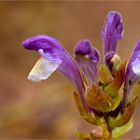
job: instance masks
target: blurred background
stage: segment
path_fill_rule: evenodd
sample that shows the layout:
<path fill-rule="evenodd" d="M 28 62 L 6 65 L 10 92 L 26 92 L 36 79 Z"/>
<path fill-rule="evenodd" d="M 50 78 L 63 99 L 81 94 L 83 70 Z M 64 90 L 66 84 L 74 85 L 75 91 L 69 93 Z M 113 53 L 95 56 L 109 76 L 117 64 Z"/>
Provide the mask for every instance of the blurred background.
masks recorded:
<path fill-rule="evenodd" d="M 103 44 L 100 35 L 106 14 L 112 10 L 120 12 L 122 14 L 124 25 L 124 39 L 119 42 L 119 53 L 123 60 L 128 60 L 131 53 L 136 43 L 140 38 L 140 2 L 133 1 L 123 2 L 119 1 L 111 2 L 101 2 L 91 1 L 87 2 L 81 1 L 66 2 L 62 1 L 52 2 L 29 2 L 0 2 L 0 138 L 46 138 L 51 139 L 55 138 L 62 139 L 70 139 L 75 138 L 75 131 L 78 130 L 89 132 L 93 127 L 81 118 L 75 104 L 73 96 L 74 89 L 69 81 L 61 75 L 55 73 L 46 81 L 39 83 L 32 83 L 26 79 L 33 66 L 39 58 L 39 54 L 25 50 L 21 45 L 21 42 L 29 37 L 41 34 L 49 35 L 58 39 L 65 47 L 72 56 L 74 46 L 80 39 L 87 38 L 91 40 L 95 47 L 99 50 L 102 56 Z M 133 129 L 122 138 L 126 139 L 131 139 L 140 135 L 139 131 L 140 127 L 140 109 L 137 105 L 137 109 L 134 117 L 135 121 Z"/>

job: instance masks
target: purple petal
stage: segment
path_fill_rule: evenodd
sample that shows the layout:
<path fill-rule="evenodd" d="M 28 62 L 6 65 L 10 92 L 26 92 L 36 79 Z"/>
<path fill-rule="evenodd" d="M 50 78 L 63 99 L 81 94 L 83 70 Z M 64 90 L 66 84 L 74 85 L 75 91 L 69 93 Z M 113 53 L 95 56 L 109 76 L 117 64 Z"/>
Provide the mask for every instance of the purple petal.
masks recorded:
<path fill-rule="evenodd" d="M 124 95 L 123 100 L 125 106 L 127 99 L 127 98 L 130 93 L 131 90 L 133 86 L 140 78 L 140 42 L 138 42 L 131 56 L 127 67 L 125 76 L 124 89 Z"/>
<path fill-rule="evenodd" d="M 109 12 L 106 18 L 106 20 L 102 31 L 101 34 L 102 40 L 103 38 L 105 48 L 104 49 L 104 53 L 107 54 L 107 53 L 112 51 L 115 52 L 116 52 L 117 48 L 117 44 L 118 40 L 122 39 L 123 35 L 123 29 L 122 20 L 120 14 L 116 12 Z"/>
<path fill-rule="evenodd" d="M 84 100 L 83 95 L 84 97 L 85 88 L 79 71 L 77 67 L 77 66 L 68 53 L 59 42 L 55 39 L 51 37 L 42 35 L 38 35 L 30 38 L 24 41 L 22 44 L 24 47 L 25 48 L 31 50 L 35 50 L 39 52 L 43 58 L 47 59 L 51 64 L 58 64 L 53 69 L 57 68 L 57 72 L 58 71 L 65 75 L 73 84 L 78 92 L 82 101 L 85 106 L 86 109 L 88 109 L 88 108 L 85 101 Z M 45 62 L 45 64 L 48 63 L 48 62 Z M 44 73 L 44 70 L 43 71 Z"/>
<path fill-rule="evenodd" d="M 89 84 L 91 85 L 94 84 L 92 83 L 97 84 L 97 67 L 96 67 L 99 61 L 99 55 L 98 51 L 94 48 L 93 48 L 91 43 L 90 41 L 85 39 L 86 40 L 81 40 L 76 46 L 75 51 L 74 49 L 75 58 L 78 64 L 84 73 L 87 77 L 89 81 Z"/>

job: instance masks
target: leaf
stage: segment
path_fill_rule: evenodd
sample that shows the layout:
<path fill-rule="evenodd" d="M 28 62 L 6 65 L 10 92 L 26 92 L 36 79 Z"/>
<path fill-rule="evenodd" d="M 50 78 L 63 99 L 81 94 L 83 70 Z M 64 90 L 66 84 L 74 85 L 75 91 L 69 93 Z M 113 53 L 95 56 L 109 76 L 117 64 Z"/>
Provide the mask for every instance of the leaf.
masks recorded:
<path fill-rule="evenodd" d="M 130 119 L 128 123 L 123 126 L 117 128 L 112 131 L 112 137 L 116 139 L 119 138 L 126 133 L 132 129 L 133 125 L 133 119 Z"/>
<path fill-rule="evenodd" d="M 122 126 L 128 123 L 128 122 L 131 118 L 134 113 L 138 97 L 135 97 L 132 102 L 129 103 L 123 113 L 118 115 L 117 118 L 111 117 L 110 115 L 108 122 L 109 125 L 112 129 L 118 127 Z"/>

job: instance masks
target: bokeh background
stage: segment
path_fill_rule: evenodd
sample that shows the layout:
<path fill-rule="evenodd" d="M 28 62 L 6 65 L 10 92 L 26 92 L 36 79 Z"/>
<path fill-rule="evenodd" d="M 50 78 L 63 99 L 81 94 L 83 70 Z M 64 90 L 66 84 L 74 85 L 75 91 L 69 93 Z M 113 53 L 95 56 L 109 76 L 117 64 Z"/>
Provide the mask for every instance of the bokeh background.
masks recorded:
<path fill-rule="evenodd" d="M 74 46 L 80 39 L 87 38 L 91 40 L 94 45 L 100 52 L 102 56 L 103 43 L 100 37 L 100 33 L 107 13 L 112 10 L 119 11 L 122 15 L 124 23 L 124 39 L 119 42 L 119 49 L 118 51 L 123 60 L 128 60 L 131 53 L 136 43 L 140 38 L 140 2 L 132 1 L 110 1 L 106 2 L 100 1 L 99 2 L 93 1 L 86 2 L 82 1 L 73 1 L 69 2 L 63 1 L 49 2 L 46 1 L 42 2 L 36 1 L 32 2 L 0 2 L 0 138 L 26 138 L 71 139 L 75 138 L 75 133 L 76 129 L 87 132 L 90 131 L 93 127 L 81 118 L 75 105 L 73 95 L 74 89 L 69 81 L 61 75 L 55 73 L 46 81 L 39 83 L 33 83 L 27 80 L 26 78 L 31 69 L 39 57 L 39 54 L 25 50 L 21 45 L 22 41 L 29 37 L 40 34 L 50 35 L 58 39 L 72 55 Z M 140 135 L 140 109 L 137 105 L 137 109 L 134 117 L 135 121 L 133 129 L 122 138 L 124 139 L 131 139 Z"/>

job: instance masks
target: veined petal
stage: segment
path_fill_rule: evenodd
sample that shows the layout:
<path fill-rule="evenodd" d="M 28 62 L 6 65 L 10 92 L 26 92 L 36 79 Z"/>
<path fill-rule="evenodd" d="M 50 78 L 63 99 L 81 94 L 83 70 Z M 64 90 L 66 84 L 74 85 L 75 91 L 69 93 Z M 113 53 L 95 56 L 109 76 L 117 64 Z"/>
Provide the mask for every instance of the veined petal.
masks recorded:
<path fill-rule="evenodd" d="M 140 41 L 139 41 L 136 46 L 131 56 L 127 67 L 125 76 L 124 89 L 124 95 L 123 100 L 125 106 L 127 100 L 127 96 L 129 95 L 131 90 L 133 86 L 140 78 Z"/>
<path fill-rule="evenodd" d="M 29 77 L 31 78 L 29 79 L 40 80 L 45 79 L 49 76 L 56 70 L 62 73 L 63 74 L 72 82 L 76 89 L 78 94 L 79 97 L 80 95 L 80 98 L 83 104 L 87 110 L 90 110 L 87 105 L 83 96 L 84 96 L 85 88 L 79 71 L 77 66 L 68 53 L 61 44 L 60 42 L 59 42 L 55 39 L 51 37 L 43 35 L 39 35 L 30 38 L 24 41 L 22 44 L 24 47 L 25 48 L 31 50 L 35 50 L 39 52 L 43 58 L 41 58 L 35 67 L 32 71 Z M 31 76 L 34 71 L 36 72 L 36 78 L 34 78 Z M 47 68 L 48 65 L 51 68 Z M 38 70 L 38 68 L 41 68 L 41 70 Z M 45 59 L 47 60 L 44 60 Z"/>
<path fill-rule="evenodd" d="M 107 54 L 107 53 L 112 51 L 115 52 L 116 52 L 117 46 L 117 44 L 118 40 L 122 39 L 123 35 L 123 29 L 122 20 L 120 14 L 116 12 L 109 12 L 106 18 L 106 20 L 102 31 L 101 34 L 102 40 L 103 38 L 105 48 L 104 49 L 104 53 Z"/>
<path fill-rule="evenodd" d="M 85 75 L 86 75 L 90 85 L 94 84 L 92 83 L 97 84 L 98 79 L 97 78 L 97 67 L 96 67 L 99 61 L 99 55 L 98 51 L 94 48 L 93 49 L 91 42 L 89 40 L 83 39 L 85 40 L 82 40 L 77 44 L 75 49 L 74 52 L 75 58 L 77 62 L 84 74 Z"/>

